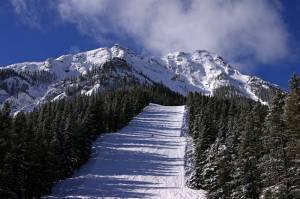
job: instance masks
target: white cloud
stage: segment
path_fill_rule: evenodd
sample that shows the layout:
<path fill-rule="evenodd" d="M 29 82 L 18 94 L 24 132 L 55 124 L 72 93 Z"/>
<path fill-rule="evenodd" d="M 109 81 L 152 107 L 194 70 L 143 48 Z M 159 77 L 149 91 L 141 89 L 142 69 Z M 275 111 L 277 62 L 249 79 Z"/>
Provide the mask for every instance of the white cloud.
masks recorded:
<path fill-rule="evenodd" d="M 232 61 L 239 61 L 242 59 L 250 59 L 255 62 L 266 63 L 271 63 L 287 56 L 289 52 L 288 42 L 288 33 L 284 23 L 281 18 L 278 1 L 242 0 L 147 0 L 57 0 L 56 8 L 61 18 L 64 22 L 69 22 L 75 24 L 82 33 L 89 35 L 97 39 L 101 43 L 106 42 L 112 38 L 125 39 L 131 39 L 152 52 L 161 54 L 173 51 L 192 51 L 198 49 L 204 49 L 215 52 Z"/>
<path fill-rule="evenodd" d="M 21 18 L 22 22 L 34 28 L 38 28 L 39 29 L 41 28 L 38 14 L 37 14 L 35 9 L 34 8 L 34 1 L 30 0 L 11 0 L 11 4 L 12 4 L 17 14 L 20 15 L 20 20 Z"/>
<path fill-rule="evenodd" d="M 37 29 L 41 31 L 45 31 L 47 30 L 57 23 L 58 17 L 60 21 L 60 16 L 54 16 L 52 11 L 56 12 L 57 8 L 57 4 L 56 0 L 51 1 L 45 0 L 10 0 L 11 4 L 13 7 L 16 14 L 19 15 L 19 18 L 22 23 L 31 27 Z"/>

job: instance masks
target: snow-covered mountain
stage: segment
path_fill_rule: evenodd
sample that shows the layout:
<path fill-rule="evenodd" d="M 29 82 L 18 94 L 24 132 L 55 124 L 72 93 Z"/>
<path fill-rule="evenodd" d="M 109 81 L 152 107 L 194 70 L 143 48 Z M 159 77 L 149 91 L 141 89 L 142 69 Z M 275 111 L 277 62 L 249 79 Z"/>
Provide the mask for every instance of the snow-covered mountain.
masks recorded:
<path fill-rule="evenodd" d="M 241 73 L 236 69 L 224 62 L 224 60 L 216 54 L 200 50 L 190 53 L 180 52 L 170 53 L 161 58 L 145 57 L 119 45 L 115 45 L 110 48 L 101 48 L 76 54 L 64 55 L 55 59 L 50 58 L 43 62 L 27 62 L 1 67 L 0 72 L 0 104 L 6 101 L 11 102 L 15 111 L 22 110 L 30 110 L 37 105 L 43 102 L 60 99 L 78 93 L 85 94 L 89 94 L 118 86 L 125 86 L 132 81 L 152 84 L 154 82 L 163 84 L 172 90 L 185 95 L 189 92 L 200 92 L 207 95 L 214 95 L 221 88 L 225 88 L 238 94 L 264 103 L 268 102 L 278 88 L 278 86 L 267 82 L 257 77 L 245 75 Z"/>

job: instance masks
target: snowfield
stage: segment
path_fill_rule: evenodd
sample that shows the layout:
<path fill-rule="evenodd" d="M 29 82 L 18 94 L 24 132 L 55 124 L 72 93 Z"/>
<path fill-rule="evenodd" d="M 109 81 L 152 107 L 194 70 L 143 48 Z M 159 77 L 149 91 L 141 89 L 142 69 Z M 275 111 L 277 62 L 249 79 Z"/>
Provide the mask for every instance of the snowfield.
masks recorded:
<path fill-rule="evenodd" d="M 181 130 L 183 123 L 185 109 L 184 106 L 163 106 L 154 104 L 150 104 L 137 116 L 130 122 L 128 126 L 115 133 L 106 134 L 97 139 L 94 145 L 95 152 L 89 162 L 85 165 L 72 177 L 62 181 L 55 185 L 52 190 L 52 194 L 45 198 L 136 198 L 191 199 L 195 198 L 202 199 L 206 198 L 205 191 L 188 189 L 185 184 L 185 177 L 184 162 L 186 139 Z"/>

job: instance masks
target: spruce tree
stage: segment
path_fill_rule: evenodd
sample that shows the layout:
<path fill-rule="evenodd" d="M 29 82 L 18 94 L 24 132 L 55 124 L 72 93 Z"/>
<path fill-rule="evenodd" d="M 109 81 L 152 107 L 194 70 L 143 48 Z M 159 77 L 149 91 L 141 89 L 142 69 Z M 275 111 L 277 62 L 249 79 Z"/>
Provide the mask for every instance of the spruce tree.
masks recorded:
<path fill-rule="evenodd" d="M 264 155 L 260 161 L 260 168 L 262 171 L 262 179 L 266 190 L 264 194 L 265 196 L 268 191 L 272 197 L 287 198 L 288 194 L 288 190 L 286 185 L 287 173 L 288 169 L 287 154 L 286 148 L 288 143 L 288 140 L 285 132 L 286 126 L 283 115 L 284 110 L 285 96 L 282 92 L 278 92 L 274 98 L 268 115 L 266 119 L 264 136 L 262 138 L 264 145 Z"/>
<path fill-rule="evenodd" d="M 21 112 L 16 117 L 13 122 L 13 127 L 10 132 L 11 136 L 11 147 L 6 156 L 4 162 L 5 162 L 4 169 L 9 180 L 8 183 L 9 187 L 14 188 L 11 190 L 19 196 L 17 197 L 23 198 L 25 193 L 25 189 L 24 189 L 27 177 L 28 163 L 25 158 L 26 150 L 26 142 L 25 142 L 27 127 L 27 123 L 26 119 L 25 114 Z"/>
<path fill-rule="evenodd" d="M 239 150 L 238 167 L 237 171 L 238 173 L 237 177 L 239 178 L 239 185 L 236 189 L 238 197 L 248 199 L 258 199 L 261 190 L 261 184 L 260 173 L 258 167 L 258 162 L 262 148 L 262 144 L 260 142 L 259 136 L 262 134 L 260 125 L 262 124 L 256 111 L 254 110 L 259 107 L 255 107 L 245 119 L 243 130 L 241 134 L 241 142 L 239 146 Z"/>
<path fill-rule="evenodd" d="M 287 139 L 287 143 L 285 147 L 286 157 L 286 166 L 287 170 L 285 171 L 287 177 L 285 180 L 286 187 L 288 194 L 288 198 L 300 197 L 300 78 L 295 73 L 289 82 L 290 92 L 287 97 L 284 109 L 284 118 L 286 125 L 285 135 Z"/>
<path fill-rule="evenodd" d="M 10 144 L 10 132 L 9 132 L 11 127 L 12 119 L 10 115 L 11 113 L 11 108 L 9 103 L 7 101 L 3 106 L 2 110 L 0 112 L 0 130 L 1 128 L 0 135 L 0 169 L 3 165 L 3 161 L 7 151 L 9 150 Z"/>

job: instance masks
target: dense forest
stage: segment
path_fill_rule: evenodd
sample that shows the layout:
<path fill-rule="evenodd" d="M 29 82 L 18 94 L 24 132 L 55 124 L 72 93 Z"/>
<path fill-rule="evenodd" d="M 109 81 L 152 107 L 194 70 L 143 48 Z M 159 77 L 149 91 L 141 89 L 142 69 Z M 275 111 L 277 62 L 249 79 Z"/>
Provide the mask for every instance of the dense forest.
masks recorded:
<path fill-rule="evenodd" d="M 254 101 L 237 96 L 228 98 L 219 96 L 213 97 L 209 97 L 198 94 L 190 94 L 187 99 L 187 104 L 189 108 L 189 133 L 193 140 L 195 148 L 194 157 L 194 172 L 189 182 L 190 186 L 195 188 L 207 190 L 209 198 L 218 199 L 259 199 L 257 198 L 271 199 L 275 198 L 282 199 L 292 199 L 300 198 L 300 79 L 298 75 L 293 75 L 289 83 L 290 92 L 286 93 L 278 92 L 274 98 L 272 104 L 268 107 Z"/>
<path fill-rule="evenodd" d="M 93 140 L 102 133 L 112 132 L 118 130 L 124 126 L 147 105 L 151 102 L 167 105 L 181 105 L 185 103 L 185 98 L 178 94 L 173 92 L 161 85 L 149 86 L 144 85 L 142 86 L 136 85 L 128 89 L 117 89 L 113 91 L 106 91 L 90 96 L 78 95 L 61 100 L 44 104 L 30 113 L 19 112 L 15 117 L 12 117 L 10 105 L 8 103 L 4 104 L 0 112 L 0 198 L 38 198 L 44 194 L 48 193 L 54 183 L 69 176 L 77 169 L 88 160 L 92 152 L 91 147 Z"/>
<path fill-rule="evenodd" d="M 232 88 L 221 88 L 215 93 L 215 97 L 210 97 L 194 93 L 189 94 L 186 102 L 184 97 L 167 89 L 162 85 L 136 85 L 116 88 L 91 95 L 69 95 L 64 99 L 44 104 L 29 113 L 20 112 L 12 117 L 11 107 L 9 103 L 4 104 L 0 110 L 0 198 L 38 198 L 49 192 L 53 184 L 62 179 L 69 177 L 82 165 L 88 160 L 92 152 L 92 142 L 101 134 L 115 131 L 127 125 L 129 121 L 151 102 L 166 105 L 181 105 L 186 103 L 189 110 L 189 133 L 192 138 L 195 147 L 194 160 L 194 171 L 188 185 L 197 189 L 203 189 L 208 191 L 209 198 L 237 199 L 257 199 L 261 197 L 265 199 L 277 198 L 282 199 L 300 198 L 300 77 L 294 74 L 289 83 L 290 91 L 286 93 L 278 92 L 269 107 L 243 97 Z"/>

